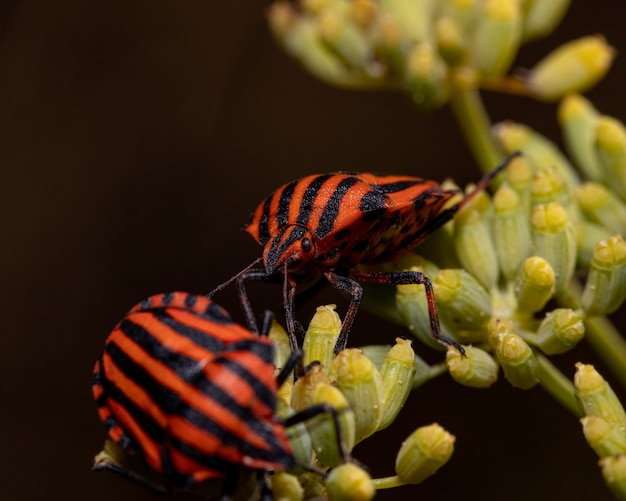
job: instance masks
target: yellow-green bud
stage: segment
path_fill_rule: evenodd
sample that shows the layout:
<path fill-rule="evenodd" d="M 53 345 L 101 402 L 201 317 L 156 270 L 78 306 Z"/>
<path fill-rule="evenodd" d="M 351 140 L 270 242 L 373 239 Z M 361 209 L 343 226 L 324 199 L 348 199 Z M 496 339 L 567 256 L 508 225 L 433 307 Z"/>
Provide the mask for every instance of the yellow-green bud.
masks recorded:
<path fill-rule="evenodd" d="M 451 66 L 456 66 L 462 62 L 466 54 L 466 49 L 464 37 L 458 25 L 454 19 L 447 17 L 442 17 L 437 20 L 436 29 L 437 49 L 444 61 Z"/>
<path fill-rule="evenodd" d="M 298 479 L 303 488 L 303 496 L 305 500 L 322 499 L 327 495 L 324 478 L 317 473 L 312 472 L 308 472 L 303 474 L 299 475 Z"/>
<path fill-rule="evenodd" d="M 329 501 L 367 501 L 373 498 L 376 492 L 370 476 L 365 470 L 352 463 L 346 463 L 333 468 L 328 475 L 326 479 L 327 492 Z"/>
<path fill-rule="evenodd" d="M 339 316 L 335 311 L 336 306 L 333 304 L 318 307 L 310 323 L 304 338 L 303 346 L 304 356 L 304 364 L 307 365 L 315 361 L 319 361 L 324 368 L 329 368 L 334 357 L 333 351 L 341 329 L 341 320 Z"/>
<path fill-rule="evenodd" d="M 367 30 L 372 26 L 376 20 L 379 13 L 379 8 L 377 4 L 374 0 L 354 0 L 349 4 L 351 18 L 360 29 Z"/>
<path fill-rule="evenodd" d="M 314 365 L 302 376 L 294 383 L 291 395 L 291 407 L 297 411 L 305 409 L 312 405 L 313 396 L 316 390 L 315 389 L 319 383 L 328 382 L 328 376 L 321 365 Z"/>
<path fill-rule="evenodd" d="M 529 87 L 535 97 L 548 101 L 556 100 L 571 92 L 583 92 L 594 86 L 607 72 L 615 55 L 615 50 L 607 44 L 603 36 L 587 36 L 564 44 L 549 54 L 536 65 L 529 73 L 527 79 Z"/>
<path fill-rule="evenodd" d="M 569 190 L 565 184 L 563 179 L 558 173 L 555 167 L 550 167 L 542 171 L 538 171 L 534 174 L 531 193 L 532 206 L 543 205 L 553 202 L 557 202 L 560 206 L 566 210 L 570 221 L 574 226 L 581 219 L 579 208 L 574 202 Z"/>
<path fill-rule="evenodd" d="M 277 472 L 270 477 L 272 493 L 272 499 L 279 501 L 299 501 L 303 500 L 304 491 L 296 476 L 285 472 Z"/>
<path fill-rule="evenodd" d="M 312 445 L 311 438 L 304 423 L 298 423 L 288 427 L 285 431 L 288 440 L 297 463 L 301 465 L 310 465 L 312 457 Z M 293 409 L 282 400 L 279 399 L 276 414 L 281 418 L 286 419 L 296 413 Z M 299 467 L 295 467 L 294 471 L 301 472 Z"/>
<path fill-rule="evenodd" d="M 435 0 L 379 0 L 381 11 L 386 13 L 398 23 L 403 38 L 411 42 L 420 42 L 432 40 L 432 30 L 434 15 L 434 10 L 436 6 Z"/>
<path fill-rule="evenodd" d="M 567 10 L 570 4 L 571 0 L 530 0 L 523 2 L 524 8 L 524 15 L 523 40 L 526 41 L 543 37 L 552 32 L 561 21 Z"/>
<path fill-rule="evenodd" d="M 523 155 L 513 159 L 505 171 L 506 179 L 510 187 L 516 192 L 520 199 L 520 203 L 524 209 L 524 214 L 530 215 L 531 211 L 531 189 L 533 177 L 533 170 L 527 159 Z"/>
<path fill-rule="evenodd" d="M 463 356 L 455 349 L 450 349 L 447 351 L 446 360 L 449 372 L 453 379 L 463 385 L 476 388 L 486 388 L 492 385 L 497 379 L 499 370 L 498 365 L 491 355 L 479 348 L 470 345 L 465 347 L 465 356 Z"/>
<path fill-rule="evenodd" d="M 595 248 L 598 242 L 609 238 L 613 235 L 608 229 L 601 225 L 584 220 L 578 222 L 576 229 L 577 244 L 578 250 L 577 261 L 580 266 L 586 268 L 590 267 L 595 252 Z"/>
<path fill-rule="evenodd" d="M 540 367 L 530 346 L 519 336 L 513 333 L 505 333 L 498 338 L 495 351 L 497 357 L 502 367 L 506 379 L 516 388 L 527 389 L 534 387 L 539 382 L 540 374 Z"/>
<path fill-rule="evenodd" d="M 611 191 L 605 187 L 595 182 L 587 182 L 581 186 L 576 190 L 575 194 L 581 208 L 586 217 L 591 221 L 604 226 L 611 231 L 615 233 L 626 234 L 626 204 L 622 201 Z"/>
<path fill-rule="evenodd" d="M 491 314 L 491 298 L 483 286 L 471 275 L 463 269 L 446 269 L 439 272 L 433 282 L 434 293 L 440 310 L 446 314 L 459 328 L 467 330 L 481 330 Z"/>
<path fill-rule="evenodd" d="M 626 500 L 626 455 L 616 455 L 600 459 L 599 463 L 605 483 L 609 489 L 617 499 L 622 501 Z"/>
<path fill-rule="evenodd" d="M 454 450 L 455 437 L 435 422 L 434 424 L 418 428 L 404 441 L 396 458 L 396 472 L 402 482 L 412 484 L 418 484 L 433 474 L 448 461 Z"/>
<path fill-rule="evenodd" d="M 610 314 L 619 308 L 626 298 L 626 244 L 620 234 L 602 241 L 597 244 L 583 293 L 581 303 L 588 316 Z"/>
<path fill-rule="evenodd" d="M 276 374 L 278 374 L 284 366 L 286 362 L 291 356 L 291 349 L 288 335 L 284 328 L 279 323 L 273 320 L 268 335 L 273 344 L 275 349 L 274 360 Z"/>
<path fill-rule="evenodd" d="M 548 261 L 541 257 L 537 256 L 531 256 L 524 261 L 521 271 L 516 281 L 515 292 L 517 298 L 519 310 L 526 313 L 534 313 L 542 310 L 555 291 L 555 276 L 553 268 Z"/>
<path fill-rule="evenodd" d="M 626 435 L 623 430 L 596 416 L 586 416 L 581 419 L 584 435 L 589 445 L 593 448 L 597 455 L 601 458 L 618 454 L 626 454 Z"/>
<path fill-rule="evenodd" d="M 396 338 L 396 343 L 388 352 L 384 360 L 380 369 L 380 373 L 382 382 L 382 414 L 380 422 L 377 429 L 381 430 L 389 426 L 395 419 L 406 401 L 413 386 L 413 382 L 416 371 L 416 366 L 415 353 L 411 346 L 411 341 L 403 338 Z"/>
<path fill-rule="evenodd" d="M 573 274 L 576 262 L 576 241 L 573 228 L 564 209 L 558 204 L 554 202 L 548 204 L 534 206 L 531 224 L 531 234 L 533 246 L 533 254 L 544 258 L 550 263 L 555 275 L 555 290 L 559 291 L 567 287 Z"/>
<path fill-rule="evenodd" d="M 383 393 L 381 375 L 371 361 L 358 349 L 346 349 L 339 353 L 331 365 L 330 374 L 335 380 L 336 384 L 348 401 L 354 413 L 355 421 L 355 439 L 357 443 L 374 433 L 378 427 L 382 417 L 383 403 Z"/>
<path fill-rule="evenodd" d="M 525 209 L 522 205 L 520 198 L 514 190 L 509 185 L 502 185 L 493 197 L 494 216 L 492 221 L 493 237 L 496 251 L 502 274 L 507 281 L 511 280 L 517 275 L 524 260 L 530 252 L 530 231 Z"/>
<path fill-rule="evenodd" d="M 568 152 L 588 178 L 594 180 L 600 180 L 603 176 L 597 154 L 594 147 L 596 124 L 599 113 L 588 100 L 575 92 L 564 97 L 558 108 L 558 117 L 563 133 Z"/>
<path fill-rule="evenodd" d="M 604 379 L 595 369 L 592 365 L 579 363 L 576 364 L 576 372 L 574 378 L 575 394 L 584 415 L 601 417 L 602 419 L 624 431 L 626 430 L 626 415 L 622 405 L 610 386 Z"/>
<path fill-rule="evenodd" d="M 472 51 L 473 63 L 478 69 L 481 74 L 487 77 L 500 76 L 508 70 L 516 55 L 520 43 L 522 31 L 522 19 L 519 0 L 487 0 L 482 3 L 480 15 L 477 20 L 472 45 Z"/>
<path fill-rule="evenodd" d="M 605 116 L 601 116 L 597 121 L 595 132 L 595 145 L 601 170 L 606 183 L 615 192 L 624 200 L 626 200 L 626 128 L 622 122 L 613 118 Z"/>
<path fill-rule="evenodd" d="M 549 312 L 541 323 L 537 331 L 537 335 L 535 344 L 545 353 L 549 355 L 564 353 L 572 348 L 584 337 L 585 329 L 582 316 L 573 310 L 566 308 L 560 308 Z"/>
<path fill-rule="evenodd" d="M 422 109 L 432 109 L 444 103 L 448 92 L 448 86 L 446 81 L 447 67 L 431 43 L 427 42 L 419 42 L 413 46 L 406 57 L 405 82 L 408 91 L 415 104 Z"/>

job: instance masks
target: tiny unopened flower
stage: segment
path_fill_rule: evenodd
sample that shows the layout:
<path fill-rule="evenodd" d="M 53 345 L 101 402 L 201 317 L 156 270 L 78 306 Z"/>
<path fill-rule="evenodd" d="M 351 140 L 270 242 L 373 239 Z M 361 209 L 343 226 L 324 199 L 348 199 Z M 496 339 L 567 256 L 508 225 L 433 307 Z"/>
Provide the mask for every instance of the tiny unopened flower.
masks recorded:
<path fill-rule="evenodd" d="M 605 227 L 615 233 L 626 233 L 626 204 L 607 188 L 595 182 L 587 182 L 581 186 L 575 193 L 576 197 L 583 212 L 589 220 Z"/>
<path fill-rule="evenodd" d="M 503 0 L 485 0 L 481 6 L 481 10 L 477 19 L 472 42 L 472 61 L 482 75 L 489 77 L 501 75 L 507 71 L 515 58 L 521 39 L 523 21 L 519 1 Z"/>
<path fill-rule="evenodd" d="M 555 289 L 555 276 L 553 268 L 547 260 L 538 256 L 532 256 L 525 259 L 515 283 L 515 292 L 518 303 L 518 308 L 521 312 L 530 313 L 538 312 L 543 309 L 546 304 L 553 294 Z"/>
<path fill-rule="evenodd" d="M 619 308 L 626 298 L 626 243 L 619 234 L 605 240 L 600 241 L 596 246 L 593 258 L 583 293 L 581 303 L 587 315 L 605 315 L 613 312 Z"/>
<path fill-rule="evenodd" d="M 396 458 L 396 472 L 401 481 L 411 484 L 418 484 L 433 474 L 449 460 L 454 450 L 455 437 L 438 424 L 434 423 L 430 425 L 421 427 L 416 430 L 404 441 Z"/>
<path fill-rule="evenodd" d="M 558 308 L 546 314 L 537 331 L 537 335 L 535 344 L 545 353 L 549 355 L 564 353 L 572 348 L 584 337 L 585 329 L 582 315 L 571 309 L 565 308 Z"/>
<path fill-rule="evenodd" d="M 450 17 L 442 17 L 437 20 L 436 27 L 437 50 L 448 65 L 455 66 L 460 63 L 465 58 L 467 49 L 464 34 L 456 21 Z"/>
<path fill-rule="evenodd" d="M 535 172 L 533 179 L 531 193 L 532 206 L 543 205 L 553 202 L 558 203 L 567 213 L 570 222 L 575 226 L 581 218 L 579 209 L 571 195 L 571 190 L 569 190 L 563 179 L 558 173 L 555 167 L 548 167 L 547 169 Z"/>
<path fill-rule="evenodd" d="M 411 346 L 411 341 L 406 339 L 397 338 L 396 343 L 388 352 L 380 368 L 382 384 L 382 414 L 378 429 L 381 430 L 389 426 L 395 419 L 399 413 L 410 393 L 413 386 L 413 382 L 416 371 L 415 353 Z"/>
<path fill-rule="evenodd" d="M 336 306 L 332 304 L 318 307 L 309 325 L 305 335 L 303 344 L 304 358 L 304 364 L 307 365 L 315 361 L 319 361 L 323 367 L 329 368 L 334 357 L 334 350 L 341 328 L 341 319 L 335 310 Z"/>
<path fill-rule="evenodd" d="M 624 200 L 626 200 L 626 128 L 622 122 L 614 118 L 606 116 L 602 116 L 598 118 L 595 130 L 595 146 L 603 178 L 607 186 L 608 186 Z"/>
<path fill-rule="evenodd" d="M 354 413 L 355 421 L 355 439 L 357 443 L 376 431 L 382 418 L 383 402 L 383 391 L 381 375 L 372 362 L 358 349 L 345 349 L 337 355 L 330 368 L 330 374 L 335 380 L 337 386 L 345 396 Z"/>
<path fill-rule="evenodd" d="M 502 367 L 505 376 L 512 386 L 522 389 L 528 389 L 533 387 L 539 382 L 540 372 L 540 367 L 530 346 L 517 334 L 510 332 L 504 334 L 498 338 L 495 350 L 496 356 Z"/>
<path fill-rule="evenodd" d="M 581 220 L 578 224 L 576 228 L 577 245 L 578 249 L 577 261 L 581 267 L 590 267 L 595 251 L 596 246 L 599 241 L 608 239 L 613 235 L 611 231 L 602 225 L 585 220 Z"/>
<path fill-rule="evenodd" d="M 470 345 L 465 347 L 465 356 L 462 356 L 456 349 L 449 349 L 446 356 L 446 361 L 449 372 L 453 379 L 463 385 L 476 388 L 486 388 L 492 385 L 497 379 L 499 370 L 498 365 L 491 355 L 485 351 L 479 348 Z"/>
<path fill-rule="evenodd" d="M 545 258 L 550 264 L 555 273 L 555 290 L 559 291 L 566 288 L 573 274 L 576 262 L 576 240 L 573 228 L 565 211 L 556 201 L 545 205 L 534 206 L 531 222 L 532 254 Z"/>
<path fill-rule="evenodd" d="M 571 0 L 535 0 L 522 2 L 524 13 L 523 40 L 526 41 L 542 37 L 550 33 L 558 26 L 566 12 L 570 4 Z"/>
<path fill-rule="evenodd" d="M 291 394 L 291 405 L 296 411 L 305 409 L 311 406 L 316 387 L 319 383 L 328 382 L 328 375 L 321 365 L 315 364 L 302 376 L 297 379 L 293 386 Z"/>
<path fill-rule="evenodd" d="M 528 160 L 523 155 L 513 159 L 507 168 L 505 174 L 508 184 L 516 193 L 520 199 L 520 203 L 524 209 L 526 214 L 530 214 L 531 206 L 531 190 L 533 178 L 533 170 Z"/>
<path fill-rule="evenodd" d="M 600 417 L 609 423 L 617 427 L 623 431 L 626 430 L 626 414 L 622 405 L 610 386 L 607 382 L 595 369 L 593 365 L 577 363 L 574 379 L 575 394 L 584 415 Z"/>
<path fill-rule="evenodd" d="M 383 11 L 390 17 L 396 20 L 399 26 L 403 38 L 408 41 L 415 42 L 432 41 L 432 37 L 435 3 L 431 0 L 380 0 L 379 3 Z"/>
<path fill-rule="evenodd" d="M 373 498 L 376 492 L 370 476 L 365 470 L 353 463 L 347 463 L 338 466 L 332 469 L 326 478 L 326 482 L 328 497 L 330 501 L 367 501 Z"/>
<path fill-rule="evenodd" d="M 511 281 L 519 272 L 520 268 L 530 251 L 530 231 L 525 209 L 522 205 L 520 197 L 509 185 L 502 185 L 493 197 L 494 215 L 492 221 L 492 234 L 501 272 L 505 279 Z"/>
<path fill-rule="evenodd" d="M 626 435 L 623 429 L 609 423 L 600 417 L 596 416 L 584 416 L 581 420 L 584 435 L 587 442 L 593 449 L 600 458 L 621 454 L 626 454 Z"/>
<path fill-rule="evenodd" d="M 415 104 L 422 109 L 430 109 L 439 106 L 444 103 L 448 93 L 448 85 L 446 79 L 448 69 L 443 60 L 431 43 L 427 42 L 420 42 L 413 46 L 406 57 L 405 78 L 405 83 L 407 90 Z"/>
<path fill-rule="evenodd" d="M 528 85 L 534 96 L 540 99 L 548 101 L 559 99 L 569 92 L 583 92 L 594 86 L 607 72 L 615 55 L 615 50 L 608 44 L 602 36 L 589 36 L 567 42 L 543 58 L 529 73 L 527 79 Z"/>
<path fill-rule="evenodd" d="M 303 499 L 304 491 L 296 476 L 286 472 L 278 472 L 271 476 L 271 481 L 272 497 L 274 501 L 300 501 Z"/>
<path fill-rule="evenodd" d="M 618 500 L 626 501 L 626 455 L 618 454 L 619 455 L 610 456 L 600 459 L 599 463 L 604 481 L 609 489 Z"/>
<path fill-rule="evenodd" d="M 274 362 L 276 374 L 280 372 L 291 355 L 291 349 L 288 335 L 284 328 L 279 323 L 274 320 L 272 320 L 268 336 L 272 341 L 275 349 Z"/>

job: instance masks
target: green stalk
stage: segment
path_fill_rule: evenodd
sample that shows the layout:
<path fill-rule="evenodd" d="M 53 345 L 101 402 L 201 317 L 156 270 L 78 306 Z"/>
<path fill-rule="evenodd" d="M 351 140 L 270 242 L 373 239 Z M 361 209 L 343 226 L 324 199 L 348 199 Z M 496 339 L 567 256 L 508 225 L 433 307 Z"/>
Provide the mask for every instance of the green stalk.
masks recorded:
<path fill-rule="evenodd" d="M 456 117 L 466 141 L 470 148 L 482 171 L 486 173 L 492 170 L 502 158 L 491 133 L 491 122 L 483 103 L 478 90 L 474 89 L 457 89 L 450 101 L 452 109 Z"/>
<path fill-rule="evenodd" d="M 540 384 L 544 389 L 568 410 L 577 417 L 581 417 L 581 412 L 574 394 L 574 384 L 550 362 L 546 357 L 539 353 L 534 353 L 541 369 Z"/>
<path fill-rule="evenodd" d="M 399 479 L 398 474 L 393 476 L 384 477 L 382 478 L 372 479 L 372 482 L 376 490 L 383 489 L 392 488 L 404 485 L 407 483 Z"/>

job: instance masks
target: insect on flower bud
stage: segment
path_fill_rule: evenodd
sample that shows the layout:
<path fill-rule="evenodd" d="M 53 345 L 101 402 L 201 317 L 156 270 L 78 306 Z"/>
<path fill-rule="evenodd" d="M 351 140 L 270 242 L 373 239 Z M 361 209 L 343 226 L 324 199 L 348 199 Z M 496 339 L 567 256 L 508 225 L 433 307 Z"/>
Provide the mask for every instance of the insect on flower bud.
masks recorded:
<path fill-rule="evenodd" d="M 576 372 L 574 378 L 575 394 L 584 415 L 589 416 L 596 416 L 600 417 L 612 425 L 616 426 L 622 431 L 626 430 L 626 414 L 622 405 L 610 386 L 592 365 L 579 363 L 576 364 Z"/>
<path fill-rule="evenodd" d="M 523 265 L 516 281 L 515 291 L 518 303 L 518 308 L 521 312 L 530 313 L 534 313 L 542 310 L 548 301 L 553 295 L 555 287 L 555 276 L 553 268 L 548 261 L 541 257 L 537 256 L 531 256 L 524 261 Z"/>
<path fill-rule="evenodd" d="M 458 350 L 449 349 L 446 356 L 446 361 L 449 372 L 453 379 L 463 385 L 476 388 L 486 388 L 492 385 L 497 379 L 499 370 L 498 365 L 491 355 L 479 348 L 470 345 L 465 347 L 465 356 L 461 356 Z"/>
<path fill-rule="evenodd" d="M 606 315 L 613 312 L 619 308 L 626 298 L 626 244 L 620 234 L 605 240 L 600 241 L 596 246 L 591 265 L 581 300 L 583 307 L 588 316 L 599 315 Z"/>
<path fill-rule="evenodd" d="M 370 360 L 358 349 L 345 349 L 337 355 L 331 366 L 330 375 L 335 378 L 336 385 L 341 391 L 349 403 L 354 413 L 356 430 L 355 431 L 355 439 L 357 443 L 375 432 L 382 418 L 383 392 L 381 376 L 379 372 Z"/>
<path fill-rule="evenodd" d="M 339 316 L 335 311 L 335 304 L 318 307 L 310 323 L 304 338 L 303 346 L 304 356 L 304 364 L 307 365 L 315 361 L 319 361 L 323 367 L 329 368 L 334 357 L 333 351 L 341 329 L 341 320 Z"/>
<path fill-rule="evenodd" d="M 599 183 L 591 182 L 587 182 L 581 186 L 575 193 L 576 197 L 583 212 L 589 220 L 605 227 L 615 233 L 626 234 L 626 204 L 622 201 L 611 191 Z"/>
<path fill-rule="evenodd" d="M 277 472 L 270 477 L 272 493 L 273 499 L 277 499 L 283 501 L 300 501 L 303 499 L 304 491 L 296 476 L 285 472 Z"/>
<path fill-rule="evenodd" d="M 623 430 L 596 416 L 586 416 L 581 419 L 584 435 L 589 445 L 593 448 L 597 455 L 601 458 L 618 454 L 626 454 L 626 435 Z"/>
<path fill-rule="evenodd" d="M 576 262 L 576 241 L 573 228 L 564 209 L 558 203 L 552 202 L 545 205 L 534 206 L 531 224 L 531 235 L 533 247 L 532 252 L 536 255 L 544 258 L 550 263 L 555 275 L 555 290 L 559 291 L 567 287 L 573 274 Z"/>
<path fill-rule="evenodd" d="M 396 458 L 396 473 L 404 483 L 418 484 L 433 474 L 449 460 L 454 450 L 455 437 L 439 425 L 435 423 L 430 425 L 421 427 L 416 430 L 404 441 Z"/>
<path fill-rule="evenodd" d="M 582 316 L 573 310 L 565 308 L 560 308 L 549 312 L 541 323 L 537 331 L 536 345 L 545 353 L 549 355 L 564 353 L 572 348 L 584 337 L 585 329 Z"/>
<path fill-rule="evenodd" d="M 416 371 L 415 353 L 411 346 L 411 341 L 406 339 L 397 338 L 396 343 L 388 352 L 384 360 L 380 369 L 382 384 L 382 414 L 378 429 L 381 430 L 389 426 L 396 418 L 407 399 L 413 385 L 413 381 Z"/>
<path fill-rule="evenodd" d="M 358 466 L 352 463 L 346 463 L 333 468 L 328 475 L 326 479 L 326 483 L 329 501 L 367 501 L 373 498 L 376 492 L 371 478 L 367 472 Z"/>
<path fill-rule="evenodd" d="M 523 39 L 527 41 L 545 36 L 554 30 L 561 21 L 567 10 L 570 4 L 571 0 L 534 0 L 522 2 L 524 11 L 524 16 Z"/>
<path fill-rule="evenodd" d="M 509 332 L 499 336 L 495 351 L 497 358 L 501 365 L 505 376 L 512 386 L 522 389 L 528 389 L 533 387 L 539 382 L 540 368 L 538 363 L 531 348 L 521 337 L 514 333 Z"/>
<path fill-rule="evenodd" d="M 619 455 L 610 456 L 600 459 L 599 463 L 605 483 L 617 500 L 626 500 L 626 455 Z"/>
<path fill-rule="evenodd" d="M 607 72 L 615 55 L 615 50 L 607 44 L 603 36 L 587 36 L 564 44 L 549 54 L 531 70 L 527 79 L 528 85 L 534 96 L 541 100 L 550 101 L 559 99 L 569 92 L 583 92 L 594 86 Z"/>
<path fill-rule="evenodd" d="M 623 123 L 616 119 L 606 116 L 602 116 L 598 118 L 595 130 L 595 144 L 597 155 L 599 159 L 600 168 L 607 185 L 620 196 L 622 200 L 626 200 L 626 128 Z"/>

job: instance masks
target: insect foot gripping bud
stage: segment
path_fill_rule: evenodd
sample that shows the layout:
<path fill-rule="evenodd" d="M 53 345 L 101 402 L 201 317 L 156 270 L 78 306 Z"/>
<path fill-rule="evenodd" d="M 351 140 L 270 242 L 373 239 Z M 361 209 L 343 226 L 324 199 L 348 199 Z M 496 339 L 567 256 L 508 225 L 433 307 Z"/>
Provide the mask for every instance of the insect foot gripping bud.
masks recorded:
<path fill-rule="evenodd" d="M 549 262 L 542 258 L 537 256 L 531 256 L 525 260 L 519 275 L 515 283 L 515 292 L 518 303 L 518 311 L 526 313 L 533 313 L 541 311 L 553 294 L 555 287 L 555 274 Z"/>
<path fill-rule="evenodd" d="M 583 92 L 594 86 L 607 73 L 615 54 L 614 49 L 607 44 L 602 36 L 589 36 L 574 40 L 566 43 L 549 54 L 532 69 L 531 69 L 527 78 L 527 84 L 535 97 L 547 101 L 556 100 L 571 92 Z"/>
<path fill-rule="evenodd" d="M 600 458 L 621 454 L 626 454 L 626 435 L 623 430 L 596 416 L 584 416 L 581 420 L 584 435 L 587 442 L 593 449 Z"/>
<path fill-rule="evenodd" d="M 335 305 L 319 306 L 310 323 L 303 342 L 304 360 L 304 364 L 307 365 L 315 361 L 319 361 L 324 368 L 329 368 L 334 357 L 333 351 L 341 329 L 341 321 L 338 314 L 335 311 Z"/>
<path fill-rule="evenodd" d="M 453 379 L 463 385 L 476 388 L 486 388 L 490 386 L 497 380 L 498 372 L 498 365 L 491 355 L 479 348 L 471 346 L 465 346 L 465 356 L 462 356 L 457 350 L 449 349 L 447 353 L 446 360 L 449 372 Z"/>
<path fill-rule="evenodd" d="M 549 312 L 541 323 L 537 331 L 537 335 L 535 344 L 545 353 L 549 355 L 564 353 L 574 347 L 584 336 L 585 330 L 582 316 L 573 310 L 565 308 L 560 308 Z"/>
<path fill-rule="evenodd" d="M 402 482 L 410 484 L 418 484 L 433 474 L 449 460 L 454 450 L 455 437 L 439 425 L 435 423 L 430 425 L 421 427 L 416 430 L 404 441 L 396 458 L 396 473 Z"/>
<path fill-rule="evenodd" d="M 337 355 L 331 366 L 330 375 L 335 378 L 336 384 L 348 401 L 354 413 L 355 419 L 355 444 L 377 431 L 382 417 L 382 411 L 383 393 L 381 375 L 372 362 L 358 349 L 345 349 Z"/>
<path fill-rule="evenodd" d="M 355 464 L 347 463 L 336 467 L 331 470 L 326 479 L 327 493 L 330 501 L 367 501 L 373 498 L 376 493 L 372 480 L 367 472 Z"/>
<path fill-rule="evenodd" d="M 626 296 L 626 244 L 620 234 L 597 243 L 582 297 L 582 305 L 587 315 L 604 315 L 614 312 L 623 303 Z"/>
<path fill-rule="evenodd" d="M 604 480 L 608 487 L 617 499 L 622 500 L 626 500 L 626 456 L 622 454 L 603 458 L 599 462 Z"/>
<path fill-rule="evenodd" d="M 622 430 L 626 430 L 626 414 L 619 400 L 609 385 L 591 364 L 576 363 L 577 370 L 574 378 L 575 394 L 584 415 L 589 416 L 597 416 Z"/>
<path fill-rule="evenodd" d="M 380 371 L 382 382 L 382 415 L 377 430 L 383 429 L 387 427 L 394 421 L 407 399 L 412 387 L 416 370 L 415 353 L 411 346 L 411 341 L 406 339 L 397 338 L 396 343 L 388 352 L 381 366 Z"/>

